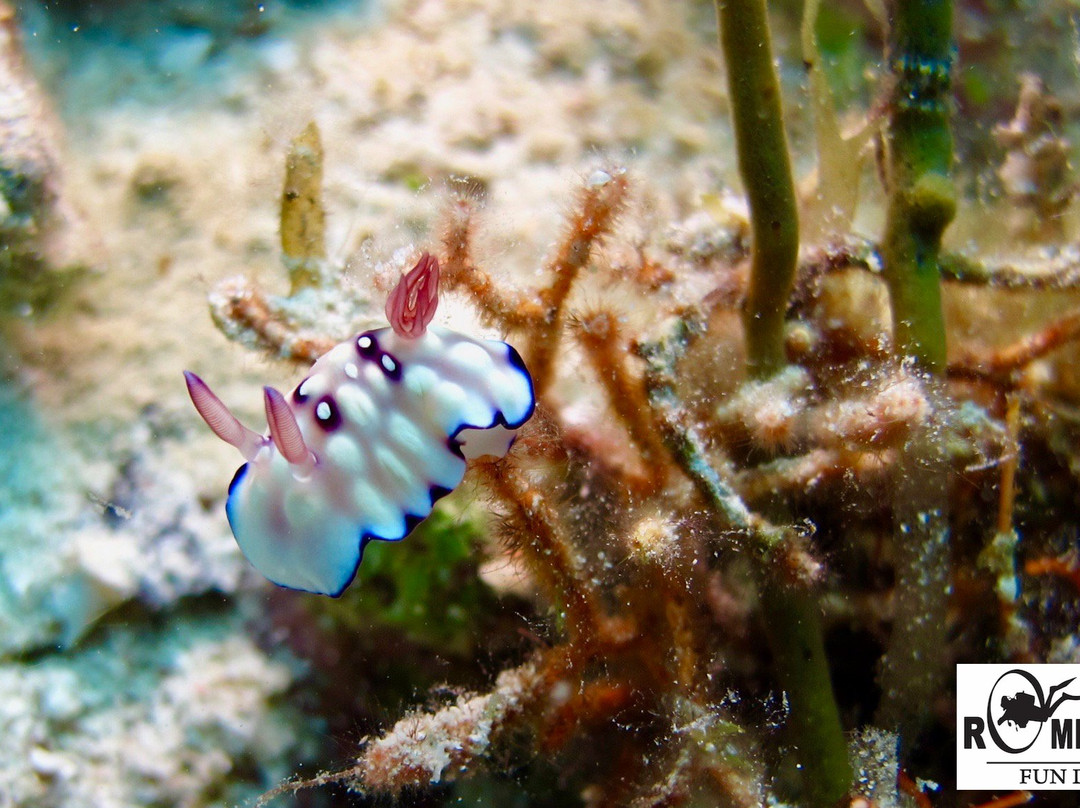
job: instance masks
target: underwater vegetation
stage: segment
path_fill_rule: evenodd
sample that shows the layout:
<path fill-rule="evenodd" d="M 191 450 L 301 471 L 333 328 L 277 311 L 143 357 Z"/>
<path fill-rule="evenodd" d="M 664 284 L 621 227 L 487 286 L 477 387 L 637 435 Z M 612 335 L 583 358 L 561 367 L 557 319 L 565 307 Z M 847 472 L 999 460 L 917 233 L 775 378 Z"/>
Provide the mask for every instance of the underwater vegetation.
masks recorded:
<path fill-rule="evenodd" d="M 1047 617 L 1074 601 L 1075 549 L 1071 396 L 1030 368 L 1078 335 L 1076 312 L 1041 324 L 1012 344 L 985 349 L 976 337 L 952 344 L 942 295 L 943 285 L 1010 291 L 1064 291 L 1076 286 L 1075 258 L 1053 254 L 1032 268 L 943 251 L 942 238 L 961 203 L 952 175 L 952 8 L 949 2 L 888 3 L 882 97 L 856 135 L 840 135 L 830 89 L 815 73 L 814 3 L 808 5 L 803 31 L 820 155 L 816 189 L 797 191 L 793 180 L 764 1 L 726 0 L 716 3 L 747 214 L 720 202 L 711 213 L 713 245 L 614 248 L 639 180 L 617 166 L 597 169 L 583 179 L 559 239 L 528 288 L 509 280 L 474 253 L 485 218 L 481 196 L 467 181 L 450 182 L 439 245 L 423 244 L 438 260 L 442 290 L 469 300 L 480 323 L 516 345 L 532 377 L 538 410 L 506 457 L 469 463 L 470 519 L 490 525 L 506 558 L 534 590 L 536 647 L 516 652 L 486 686 L 406 716 L 361 744 L 352 766 L 283 784 L 261 800 L 333 783 L 362 795 L 394 795 L 554 759 L 561 786 L 587 805 L 951 805 L 951 665 L 957 661 L 1076 659 L 1075 623 Z M 211 293 L 212 315 L 227 336 L 279 357 L 310 364 L 346 335 L 320 333 L 318 309 L 345 294 L 323 244 L 322 151 L 314 124 L 294 140 L 287 163 L 280 227 L 291 292 L 276 298 L 245 278 L 228 280 Z M 996 135 L 1009 152 L 1000 174 L 1007 197 L 1041 222 L 1064 211 L 1071 197 L 1048 92 L 1025 78 L 1016 117 Z M 842 194 L 851 172 L 826 149 L 842 148 L 858 164 L 875 151 L 887 205 L 879 241 L 864 240 L 850 230 L 859 194 Z M 800 244 L 799 216 L 834 190 L 848 200 L 809 227 L 817 240 Z M 320 621 L 357 623 L 334 604 L 310 608 Z M 741 356 L 744 372 L 724 379 L 715 356 Z M 401 592 L 417 574 L 405 560 L 389 575 Z M 1023 476 L 1022 458 L 1049 474 L 1041 483 Z M 380 549 L 380 559 L 410 552 L 410 540 Z M 435 524 L 420 530 L 428 545 L 452 523 Z M 1031 796 L 1018 793 L 987 805 L 1019 805 Z M 418 612 L 438 621 L 421 599 Z"/>

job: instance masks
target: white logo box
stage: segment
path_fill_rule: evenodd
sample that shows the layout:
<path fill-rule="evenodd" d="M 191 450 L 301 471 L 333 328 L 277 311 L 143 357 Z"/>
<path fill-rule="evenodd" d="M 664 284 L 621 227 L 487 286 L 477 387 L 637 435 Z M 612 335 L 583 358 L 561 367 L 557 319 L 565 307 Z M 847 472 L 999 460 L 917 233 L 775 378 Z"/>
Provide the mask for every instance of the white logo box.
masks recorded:
<path fill-rule="evenodd" d="M 1080 664 L 957 664 L 957 789 L 962 790 L 1080 790 Z"/>

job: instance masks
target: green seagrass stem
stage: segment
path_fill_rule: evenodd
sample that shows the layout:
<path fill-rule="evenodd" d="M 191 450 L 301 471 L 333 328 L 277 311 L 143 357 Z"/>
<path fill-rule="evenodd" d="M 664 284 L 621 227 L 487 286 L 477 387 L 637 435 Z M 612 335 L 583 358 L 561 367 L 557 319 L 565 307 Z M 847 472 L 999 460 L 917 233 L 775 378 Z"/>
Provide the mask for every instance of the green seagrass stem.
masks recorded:
<path fill-rule="evenodd" d="M 891 25 L 886 54 L 894 82 L 887 131 L 889 195 L 882 251 L 885 279 L 889 288 L 893 319 L 895 350 L 900 357 L 914 357 L 927 371 L 942 373 L 946 363 L 946 337 L 941 303 L 939 257 L 942 233 L 955 215 L 956 200 L 951 178 L 952 140 L 949 122 L 950 71 L 952 56 L 951 26 L 952 0 L 891 0 L 888 8 Z"/>
<path fill-rule="evenodd" d="M 956 199 L 951 177 L 952 140 L 949 126 L 952 0 L 888 0 L 890 26 L 887 53 L 893 84 L 886 135 L 889 197 L 882 251 L 885 279 L 889 288 L 894 325 L 894 349 L 898 357 L 913 360 L 928 374 L 927 389 L 932 406 L 928 419 L 912 434 L 897 463 L 894 499 L 897 586 L 893 627 L 882 665 L 882 698 L 876 722 L 899 732 L 905 750 L 912 746 L 936 696 L 947 683 L 946 612 L 950 581 L 948 502 L 949 468 L 941 442 L 939 423 L 945 396 L 935 381 L 946 369 L 946 337 L 940 294 L 940 248 L 942 234 L 955 215 Z"/>
<path fill-rule="evenodd" d="M 786 581 L 774 558 L 768 558 L 772 566 L 762 566 L 759 574 L 762 609 L 777 678 L 789 701 L 788 736 L 801 769 L 803 803 L 814 808 L 834 806 L 849 791 L 853 778 L 847 745 L 831 683 L 819 614 L 820 606 L 816 594 L 804 584 Z"/>
<path fill-rule="evenodd" d="M 782 114 L 779 84 L 774 64 L 765 0 L 716 0 L 720 39 L 725 63 L 740 173 L 748 197 L 753 241 L 750 283 L 744 315 L 748 375 L 761 380 L 785 367 L 784 320 L 798 259 L 798 214 Z M 817 596 L 807 586 L 785 581 L 774 557 L 766 557 L 760 567 L 762 605 L 778 681 L 790 700 L 789 735 L 802 775 L 804 804 L 818 808 L 835 804 L 849 790 L 853 776 L 824 651 Z"/>
<path fill-rule="evenodd" d="M 748 197 L 753 241 L 750 285 L 744 316 L 749 370 L 753 377 L 764 378 L 780 370 L 785 365 L 784 318 L 797 264 L 799 224 L 788 149 L 783 124 L 780 91 L 774 63 L 765 0 L 716 0 L 720 35 L 737 146 L 739 170 Z"/>
<path fill-rule="evenodd" d="M 762 577 L 761 597 L 775 668 L 791 707 L 788 723 L 790 731 L 789 740 L 795 747 L 795 757 L 802 767 L 803 793 L 801 803 L 814 808 L 835 807 L 851 786 L 853 777 L 847 745 L 833 691 L 824 645 L 817 597 L 804 586 L 783 580 L 774 570 Z"/>

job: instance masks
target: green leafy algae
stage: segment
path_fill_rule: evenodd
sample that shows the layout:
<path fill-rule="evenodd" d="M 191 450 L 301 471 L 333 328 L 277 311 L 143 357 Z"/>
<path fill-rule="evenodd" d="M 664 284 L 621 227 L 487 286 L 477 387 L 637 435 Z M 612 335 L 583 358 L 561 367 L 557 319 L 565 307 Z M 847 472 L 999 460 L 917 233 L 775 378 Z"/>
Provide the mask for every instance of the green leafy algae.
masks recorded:
<path fill-rule="evenodd" d="M 472 647 L 480 618 L 495 606 L 496 594 L 478 575 L 482 531 L 470 518 L 436 509 L 402 544 L 374 541 L 367 545 L 356 582 L 340 599 L 320 601 L 319 608 L 342 629 L 360 631 L 376 626 L 395 628 L 413 642 L 463 653 Z"/>

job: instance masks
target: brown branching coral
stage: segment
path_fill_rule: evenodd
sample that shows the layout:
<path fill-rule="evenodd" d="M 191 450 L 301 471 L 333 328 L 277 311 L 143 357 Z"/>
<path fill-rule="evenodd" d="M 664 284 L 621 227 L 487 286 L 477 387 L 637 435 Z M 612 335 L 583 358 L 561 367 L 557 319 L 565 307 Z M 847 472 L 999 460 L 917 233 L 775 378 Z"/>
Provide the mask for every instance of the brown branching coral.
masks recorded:
<path fill-rule="evenodd" d="M 1029 238 L 1059 238 L 1063 235 L 1062 216 L 1075 194 L 1077 187 L 1070 174 L 1068 157 L 1070 145 L 1061 134 L 1064 118 L 1062 104 L 1047 88 L 1039 76 L 1028 73 L 1020 76 L 1019 98 L 1013 119 L 995 129 L 994 136 L 1005 151 L 1005 157 L 998 171 L 998 175 L 1007 196 L 1015 206 L 1028 212 L 1027 221 L 1018 222 L 1016 229 Z"/>
<path fill-rule="evenodd" d="M 966 351 L 957 359 L 950 363 L 949 374 L 955 377 L 982 380 L 1008 390 L 1018 384 L 1018 375 L 1036 360 L 1063 346 L 1080 338 L 1080 310 L 1073 310 L 1054 320 L 1036 332 L 1025 336 L 1010 345 L 991 352 L 981 353 L 971 350 Z"/>
<path fill-rule="evenodd" d="M 422 787 L 453 780 L 484 756 L 495 738 L 533 707 L 541 681 L 540 675 L 532 664 L 500 673 L 492 692 L 481 696 L 461 697 L 454 703 L 434 713 L 418 713 L 404 717 L 381 737 L 367 742 L 356 766 L 343 771 L 322 774 L 311 779 L 286 783 L 264 794 L 256 804 L 264 805 L 278 796 L 307 788 L 334 783 L 346 783 L 354 791 L 397 794 L 409 787 Z"/>
<path fill-rule="evenodd" d="M 594 374 L 604 388 L 614 412 L 639 450 L 643 463 L 648 466 L 655 484 L 662 485 L 665 479 L 669 459 L 652 422 L 642 379 L 623 359 L 632 346 L 623 334 L 619 320 L 610 310 L 586 311 L 574 318 L 570 324 L 573 336 L 584 351 Z"/>
<path fill-rule="evenodd" d="M 548 265 L 549 284 L 537 292 L 542 308 L 542 316 L 529 338 L 529 354 L 538 395 L 543 396 L 550 385 L 555 370 L 554 364 L 565 321 L 566 300 L 580 272 L 589 262 L 600 240 L 610 232 L 618 215 L 625 205 L 628 180 L 622 172 L 612 173 L 598 171 L 588 179 L 581 193 L 579 202 L 555 255 Z"/>
<path fill-rule="evenodd" d="M 211 313 L 217 325 L 226 335 L 251 347 L 280 357 L 302 362 L 312 363 L 336 343 L 331 339 L 297 334 L 280 312 L 276 311 L 262 290 L 249 284 L 243 277 L 222 282 L 210 295 Z"/>
<path fill-rule="evenodd" d="M 467 190 L 457 192 L 448 208 L 444 235 L 442 240 L 446 253 L 442 266 L 442 278 L 447 285 L 465 289 L 474 300 L 481 302 L 479 309 L 481 316 L 491 324 L 508 331 L 526 328 L 540 321 L 544 315 L 543 309 L 535 298 L 496 285 L 488 274 L 474 264 L 471 254 L 473 230 L 476 218 L 475 200 Z"/>
<path fill-rule="evenodd" d="M 457 702 L 434 713 L 414 715 L 401 719 L 385 736 L 368 743 L 353 774 L 354 786 L 366 790 L 395 793 L 408 786 L 429 784 L 456 777 L 474 761 L 482 758 L 499 732 L 504 730 L 533 705 L 541 681 L 538 673 L 531 665 L 501 673 L 492 691 L 481 696 L 461 697 Z"/>
<path fill-rule="evenodd" d="M 508 508 L 509 529 L 505 531 L 508 543 L 520 553 L 550 602 L 562 606 L 564 627 L 570 639 L 587 646 L 596 642 L 605 622 L 597 596 L 586 576 L 583 564 L 558 518 L 556 511 L 547 501 L 542 490 L 528 481 L 524 474 L 510 463 L 486 465 L 483 469 L 485 478 L 494 493 Z"/>

